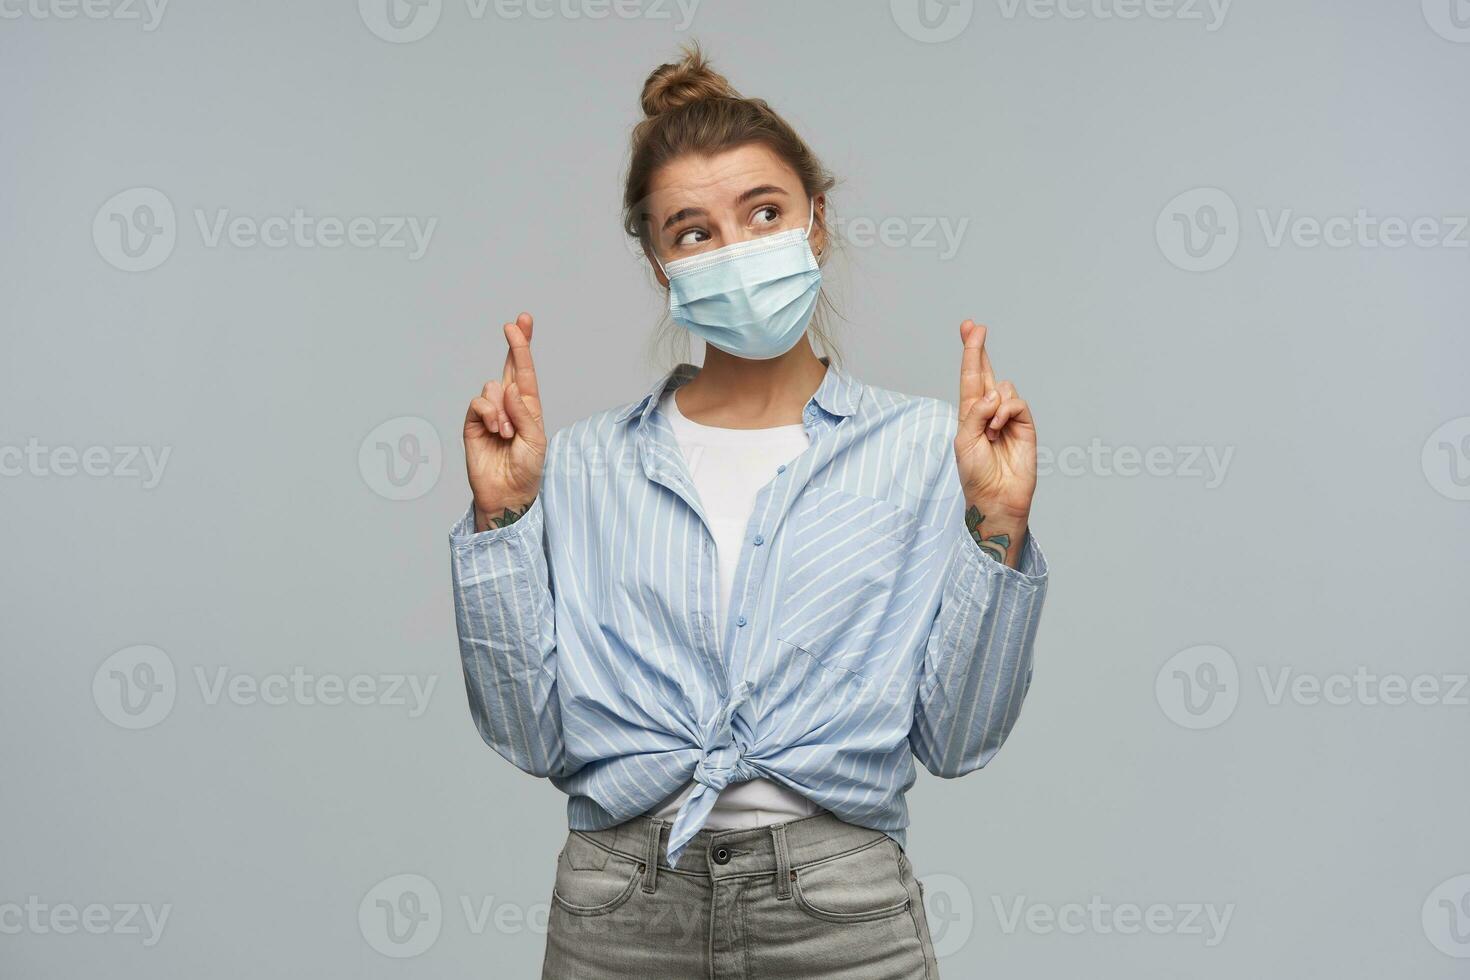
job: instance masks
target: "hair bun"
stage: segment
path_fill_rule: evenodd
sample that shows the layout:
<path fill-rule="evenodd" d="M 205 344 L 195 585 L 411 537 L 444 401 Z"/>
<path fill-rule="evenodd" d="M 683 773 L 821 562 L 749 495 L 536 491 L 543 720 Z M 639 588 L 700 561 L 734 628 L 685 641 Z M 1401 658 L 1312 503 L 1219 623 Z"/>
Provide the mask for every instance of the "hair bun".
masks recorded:
<path fill-rule="evenodd" d="M 641 97 L 641 105 L 646 116 L 651 118 L 699 100 L 718 98 L 740 98 L 739 94 L 722 75 L 712 69 L 696 43 L 684 48 L 683 58 L 676 64 L 662 64 L 650 74 L 644 84 Z"/>

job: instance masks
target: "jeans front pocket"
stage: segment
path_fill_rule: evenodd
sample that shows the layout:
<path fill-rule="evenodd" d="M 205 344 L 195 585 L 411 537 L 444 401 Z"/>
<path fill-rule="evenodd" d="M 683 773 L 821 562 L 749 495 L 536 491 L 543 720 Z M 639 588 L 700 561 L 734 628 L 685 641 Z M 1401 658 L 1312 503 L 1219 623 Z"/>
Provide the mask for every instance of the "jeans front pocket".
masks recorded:
<path fill-rule="evenodd" d="M 555 905 L 570 914 L 580 916 L 597 916 L 612 913 L 625 905 L 638 888 L 643 868 L 639 863 L 623 855 L 607 851 L 576 832 L 572 832 L 558 859 L 552 897 Z"/>
<path fill-rule="evenodd" d="M 827 922 L 842 923 L 857 923 L 889 918 L 909 911 L 911 900 L 891 852 L 897 846 L 887 837 L 859 849 L 834 858 L 793 869 L 791 883 L 792 897 L 797 907 L 810 916 Z"/>
<path fill-rule="evenodd" d="M 786 889 L 772 878 L 755 879 L 749 889 L 744 932 L 750 937 L 745 950 L 748 977 L 837 978 L 844 980 L 933 980 L 935 972 L 914 922 L 914 894 L 900 875 L 893 839 L 883 835 L 823 860 L 792 863 Z"/>

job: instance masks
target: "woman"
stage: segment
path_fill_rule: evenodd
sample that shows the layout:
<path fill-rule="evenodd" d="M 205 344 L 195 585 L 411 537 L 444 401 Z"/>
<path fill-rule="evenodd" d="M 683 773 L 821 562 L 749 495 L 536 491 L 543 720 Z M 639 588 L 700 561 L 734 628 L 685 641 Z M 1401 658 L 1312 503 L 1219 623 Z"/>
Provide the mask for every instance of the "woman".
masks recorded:
<path fill-rule="evenodd" d="M 956 777 L 985 765 L 1012 728 L 1031 679 L 1031 651 L 1047 584 L 1046 562 L 1027 528 L 1036 474 L 1032 415 L 1010 382 L 994 380 L 981 325 L 961 323 L 960 406 L 868 386 L 812 349 L 813 319 L 827 247 L 826 195 L 834 182 L 794 130 L 762 100 L 741 98 L 694 48 L 646 80 L 625 191 L 625 221 L 668 295 L 672 320 L 707 342 L 702 367 L 680 362 L 639 399 L 545 436 L 528 313 L 505 325 L 506 372 L 470 403 L 464 434 L 473 505 L 450 534 L 458 629 L 470 703 L 482 737 L 506 759 L 568 793 L 570 833 L 558 858 L 543 976 L 559 978 L 773 977 L 932 978 L 938 974 L 918 884 L 904 850 L 915 756 L 937 776 Z"/>

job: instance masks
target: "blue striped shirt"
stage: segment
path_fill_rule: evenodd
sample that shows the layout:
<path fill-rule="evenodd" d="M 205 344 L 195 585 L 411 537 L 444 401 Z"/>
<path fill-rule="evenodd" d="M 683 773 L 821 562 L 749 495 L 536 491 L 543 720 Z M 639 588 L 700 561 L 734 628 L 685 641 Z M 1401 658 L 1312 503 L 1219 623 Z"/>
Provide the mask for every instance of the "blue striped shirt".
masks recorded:
<path fill-rule="evenodd" d="M 871 387 L 831 363 L 802 415 L 811 444 L 789 464 L 777 467 L 755 500 L 721 635 L 716 635 L 719 585 L 714 545 L 687 465 L 658 402 L 664 390 L 688 382 L 700 368 L 681 362 L 635 402 L 579 420 L 550 437 L 540 493 L 519 521 L 476 534 L 471 508 L 449 533 L 457 625 L 470 708 L 483 739 L 507 760 L 568 793 L 571 829 L 603 829 L 645 813 L 692 780 L 697 784 L 675 818 L 667 849 L 673 867 L 727 784 L 760 777 L 778 781 L 849 823 L 885 831 L 903 845 L 909 816 L 903 795 L 915 780 L 914 756 L 939 777 L 956 777 L 986 765 L 1013 727 L 1032 677 L 1032 650 L 1049 577 L 1041 549 L 1028 533 L 1016 570 L 989 557 L 967 532 L 953 449 L 957 412 L 953 403 Z"/>

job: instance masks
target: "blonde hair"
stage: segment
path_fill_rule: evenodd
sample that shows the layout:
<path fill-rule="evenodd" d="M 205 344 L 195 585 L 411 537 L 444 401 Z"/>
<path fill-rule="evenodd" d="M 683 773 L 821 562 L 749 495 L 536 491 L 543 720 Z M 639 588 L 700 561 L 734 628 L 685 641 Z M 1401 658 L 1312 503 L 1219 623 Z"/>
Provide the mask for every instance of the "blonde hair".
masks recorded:
<path fill-rule="evenodd" d="M 645 254 L 651 254 L 652 245 L 646 204 L 654 177 L 668 163 L 687 154 L 710 155 L 748 144 L 763 144 L 795 171 L 807 195 L 812 199 L 831 190 L 836 181 L 794 129 L 763 99 L 742 97 L 724 76 L 714 70 L 696 42 L 683 47 L 681 61 L 659 65 L 645 80 L 640 99 L 645 118 L 634 127 L 623 201 L 624 231 L 638 241 Z M 809 330 L 834 363 L 840 363 L 840 354 L 828 333 L 828 319 L 840 316 L 824 288 Z M 690 335 L 665 317 L 653 347 L 660 338 L 669 340 L 671 358 L 688 361 Z M 819 260 L 825 262 L 835 239 L 820 210 L 814 218 L 813 235 L 820 227 L 828 244 Z"/>

